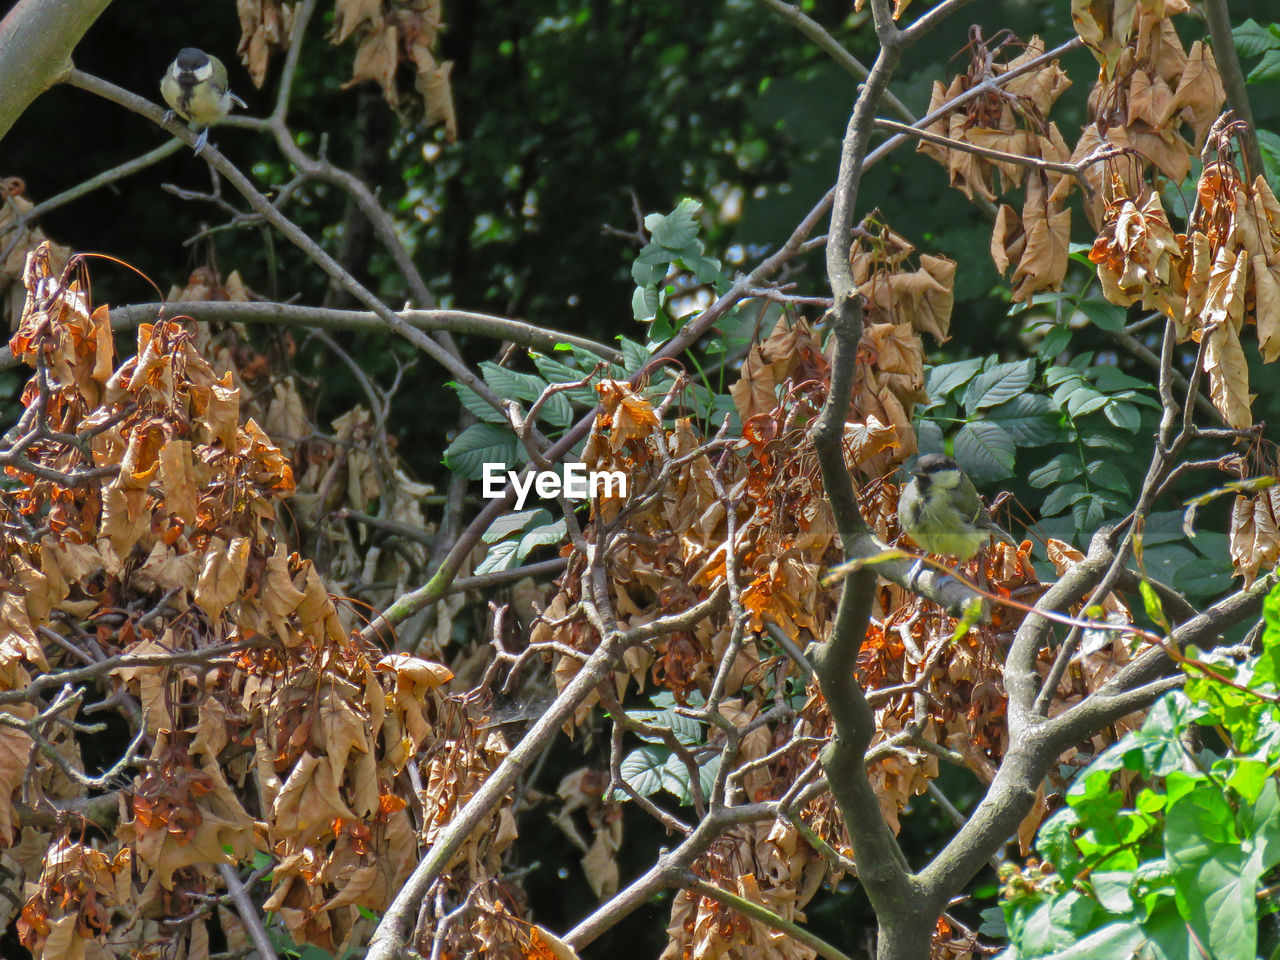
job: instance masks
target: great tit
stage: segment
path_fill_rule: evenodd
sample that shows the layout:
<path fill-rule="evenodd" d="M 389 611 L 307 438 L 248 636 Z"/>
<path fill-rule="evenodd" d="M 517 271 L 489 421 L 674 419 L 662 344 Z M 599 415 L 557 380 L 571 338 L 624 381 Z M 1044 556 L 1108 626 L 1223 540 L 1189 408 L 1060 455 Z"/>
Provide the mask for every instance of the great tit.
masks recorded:
<path fill-rule="evenodd" d="M 225 117 L 235 103 L 244 108 L 245 102 L 229 90 L 226 69 L 220 60 L 196 48 L 188 47 L 181 50 L 161 80 L 161 93 L 171 109 L 164 121 L 170 121 L 174 112 L 200 132 L 195 145 L 195 154 L 199 154 L 207 142 L 209 126 Z"/>
<path fill-rule="evenodd" d="M 956 557 L 961 562 L 970 559 L 992 534 L 1017 547 L 1013 537 L 996 524 L 979 498 L 971 481 L 953 458 L 939 454 L 926 454 L 918 459 L 912 471 L 912 479 L 901 491 L 898 508 L 899 525 L 920 547 L 930 553 Z"/>

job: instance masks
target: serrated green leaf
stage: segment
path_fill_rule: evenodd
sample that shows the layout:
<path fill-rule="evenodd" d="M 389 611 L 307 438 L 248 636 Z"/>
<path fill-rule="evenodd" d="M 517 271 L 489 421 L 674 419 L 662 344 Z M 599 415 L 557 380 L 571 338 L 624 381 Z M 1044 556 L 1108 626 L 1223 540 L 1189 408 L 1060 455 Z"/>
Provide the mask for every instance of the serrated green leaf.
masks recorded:
<path fill-rule="evenodd" d="M 677 712 L 671 708 L 650 710 L 636 710 L 628 711 L 628 715 L 647 726 L 669 729 L 679 742 L 687 746 L 702 745 L 704 738 L 702 726 L 697 720 Z M 661 743 L 662 739 L 656 734 L 636 733 L 638 737 L 646 742 Z"/>
<path fill-rule="evenodd" d="M 581 380 L 588 371 L 583 371 L 544 355 L 532 353 L 532 359 L 539 372 L 550 383 L 569 383 Z M 565 394 L 571 401 L 588 406 L 595 406 L 598 396 L 594 387 L 589 384 L 566 391 Z"/>
<path fill-rule="evenodd" d="M 1083 464 L 1079 457 L 1073 453 L 1063 453 L 1057 455 L 1044 465 L 1031 472 L 1027 478 L 1029 485 L 1038 488 L 1046 487 L 1052 484 L 1074 479 L 1082 475 L 1084 471 Z"/>
<path fill-rule="evenodd" d="M 989 421 L 970 421 L 962 425 L 955 438 L 954 453 L 956 459 L 975 482 L 987 483 L 1007 478 L 1012 475 L 1016 452 L 1014 440 L 1009 433 L 996 423 Z"/>
<path fill-rule="evenodd" d="M 1232 29 L 1232 37 L 1237 50 L 1241 56 L 1250 57 L 1262 54 L 1269 50 L 1280 48 L 1280 39 L 1270 30 L 1250 18 L 1238 26 Z"/>
<path fill-rule="evenodd" d="M 520 539 L 517 551 L 517 561 L 522 562 L 536 547 L 558 544 L 567 536 L 567 522 L 563 517 L 553 523 L 547 524 L 531 530 Z"/>
<path fill-rule="evenodd" d="M 1086 371 L 1086 375 L 1099 391 L 1114 394 L 1124 390 L 1152 390 L 1152 385 L 1145 381 L 1128 375 L 1114 367 L 1106 366 L 1097 366 Z"/>
<path fill-rule="evenodd" d="M 450 384 L 465 409 L 478 419 L 485 422 L 503 424 L 508 424 L 507 419 L 501 411 L 497 410 L 473 390 L 465 385 L 455 382 Z"/>
<path fill-rule="evenodd" d="M 482 541 L 490 544 L 506 539 L 531 527 L 541 526 L 552 521 L 552 514 L 545 508 L 539 507 L 505 514 L 496 518 L 481 536 Z"/>
<path fill-rule="evenodd" d="M 945 440 L 942 429 L 935 423 L 931 421 L 922 421 L 917 430 L 918 447 L 921 454 L 928 453 L 945 453 Z"/>
<path fill-rule="evenodd" d="M 464 430 L 444 452 L 444 462 L 454 472 L 469 479 L 481 479 L 485 463 L 499 463 L 513 468 L 527 461 L 527 456 L 511 429 L 497 424 L 485 423 L 476 423 Z"/>
<path fill-rule="evenodd" d="M 1088 478 L 1090 483 L 1108 490 L 1127 495 L 1131 492 L 1131 480 L 1120 468 L 1110 461 L 1094 461 L 1088 465 Z"/>
<path fill-rule="evenodd" d="M 968 383 L 981 370 L 983 361 L 980 357 L 956 362 L 936 365 L 926 369 L 926 385 L 925 390 L 930 399 L 929 406 L 934 406 L 943 401 L 949 393 Z"/>
<path fill-rule="evenodd" d="M 648 322 L 654 320 L 660 308 L 660 296 L 656 285 L 645 285 L 636 287 L 632 297 L 633 319 L 643 322 Z"/>
<path fill-rule="evenodd" d="M 623 355 L 623 366 L 625 374 L 629 376 L 638 372 L 648 363 L 652 352 L 642 345 L 624 336 L 619 338 L 620 349 Z"/>
<path fill-rule="evenodd" d="M 1088 492 L 1081 486 L 1077 484 L 1064 484 L 1052 490 L 1046 497 L 1042 506 L 1041 511 L 1044 516 L 1053 516 L 1073 505 L 1081 499 L 1088 496 Z"/>
<path fill-rule="evenodd" d="M 1041 359 L 1049 359 L 1057 356 L 1069 346 L 1072 334 L 1071 328 L 1065 325 L 1054 325 L 1045 334 L 1036 348 L 1037 354 Z"/>
<path fill-rule="evenodd" d="M 654 242 L 672 250 L 683 251 L 696 239 L 699 228 L 697 218 L 702 208 L 701 202 L 685 197 L 670 214 L 665 215 L 651 214 L 645 218 L 645 226 L 649 230 Z"/>
<path fill-rule="evenodd" d="M 1272 184 L 1280 180 L 1280 135 L 1268 130 L 1257 130 L 1256 134 L 1263 159 L 1266 177 Z"/>
<path fill-rule="evenodd" d="M 1100 409 L 1111 402 L 1110 398 L 1087 387 L 1073 391 L 1066 401 L 1067 412 L 1073 417 L 1081 417 Z"/>
<path fill-rule="evenodd" d="M 1034 361 L 1029 358 L 1023 361 L 998 364 L 978 374 L 967 386 L 963 401 L 966 410 L 972 412 L 1001 404 L 1024 392 L 1032 381 L 1035 371 Z"/>
<path fill-rule="evenodd" d="M 1111 450 L 1123 453 L 1133 453 L 1133 446 L 1127 438 L 1108 432 L 1101 432 L 1095 433 L 1091 432 L 1082 434 L 1081 440 L 1086 447 Z"/>
<path fill-rule="evenodd" d="M 1036 394 L 1022 393 L 1005 402 L 986 411 L 986 419 L 1001 426 L 1013 439 L 1017 446 L 1040 446 L 1061 438 L 1059 429 L 1057 408 L 1048 397 Z"/>
<path fill-rule="evenodd" d="M 1255 960 L 1257 935 L 1255 897 L 1260 872 L 1241 845 L 1234 812 L 1224 796 L 1202 776 L 1190 777 L 1175 769 L 1167 778 L 1171 797 L 1182 780 L 1191 781 L 1166 812 L 1165 844 L 1180 911 L 1215 960 Z"/>
<path fill-rule="evenodd" d="M 1137 432 L 1141 423 L 1141 418 L 1137 409 L 1130 404 L 1113 401 L 1102 408 L 1104 414 L 1109 421 L 1118 428 Z"/>
<path fill-rule="evenodd" d="M 672 752 L 665 747 L 650 745 L 632 750 L 621 762 L 620 771 L 622 779 L 641 796 L 650 796 L 663 788 L 663 769 Z M 618 799 L 626 799 L 626 794 L 620 794 Z"/>
<path fill-rule="evenodd" d="M 1083 382 L 1083 373 L 1079 370 L 1070 366 L 1055 365 L 1046 369 L 1044 376 L 1046 384 L 1051 388 L 1070 380 L 1075 380 Z"/>
<path fill-rule="evenodd" d="M 1280 50 L 1270 49 L 1265 52 L 1260 62 L 1250 72 L 1247 77 L 1247 83 L 1258 84 L 1280 81 Z"/>
<path fill-rule="evenodd" d="M 490 546 L 484 557 L 476 567 L 474 571 L 477 575 L 509 569 L 519 564 L 517 550 L 518 546 L 517 542 L 508 540 L 499 542 Z"/>

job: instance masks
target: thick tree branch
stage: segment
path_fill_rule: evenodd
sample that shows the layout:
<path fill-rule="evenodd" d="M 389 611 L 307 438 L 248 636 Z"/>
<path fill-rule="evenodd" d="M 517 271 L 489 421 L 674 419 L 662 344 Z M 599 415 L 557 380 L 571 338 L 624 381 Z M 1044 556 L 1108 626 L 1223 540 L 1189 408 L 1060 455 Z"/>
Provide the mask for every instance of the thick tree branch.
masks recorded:
<path fill-rule="evenodd" d="M 1237 118 L 1245 122 L 1246 128 L 1240 137 L 1248 171 L 1251 177 L 1262 174 L 1265 170 L 1256 134 L 1256 129 L 1245 81 L 1232 36 L 1227 0 L 1205 0 L 1203 11 L 1210 31 L 1215 60 L 1226 92 L 1228 105 Z"/>
<path fill-rule="evenodd" d="M 0 22 L 0 141 L 40 93 L 57 83 L 71 67 L 71 53 L 78 42 L 111 0 L 18 0 Z"/>

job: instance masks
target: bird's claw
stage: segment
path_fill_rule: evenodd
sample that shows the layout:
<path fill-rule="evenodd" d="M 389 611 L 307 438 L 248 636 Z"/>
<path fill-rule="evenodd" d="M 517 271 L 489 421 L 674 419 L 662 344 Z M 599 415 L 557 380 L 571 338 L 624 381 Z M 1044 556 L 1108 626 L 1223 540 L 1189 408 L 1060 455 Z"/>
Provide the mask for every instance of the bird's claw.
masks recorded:
<path fill-rule="evenodd" d="M 923 558 L 917 557 L 909 571 L 907 580 L 906 589 L 910 592 L 915 592 L 918 579 L 923 570 Z"/>
<path fill-rule="evenodd" d="M 201 152 L 208 142 L 208 128 L 206 127 L 198 136 L 194 145 L 194 154 L 198 156 Z"/>
<path fill-rule="evenodd" d="M 165 112 L 162 118 L 162 125 L 166 126 L 175 120 L 175 111 L 169 110 Z"/>

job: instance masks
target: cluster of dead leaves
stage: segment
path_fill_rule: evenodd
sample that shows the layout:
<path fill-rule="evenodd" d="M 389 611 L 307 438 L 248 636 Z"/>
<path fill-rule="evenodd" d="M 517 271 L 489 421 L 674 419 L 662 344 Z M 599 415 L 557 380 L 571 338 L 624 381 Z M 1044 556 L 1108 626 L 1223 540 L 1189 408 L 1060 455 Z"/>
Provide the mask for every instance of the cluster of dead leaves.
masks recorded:
<path fill-rule="evenodd" d="M 992 258 L 1002 274 L 1013 264 L 1014 302 L 1025 300 L 1037 291 L 1059 289 L 1067 268 L 1071 213 L 1064 206 L 1073 178 L 1059 171 L 1030 168 L 1027 164 L 1003 160 L 923 141 L 917 148 L 948 168 L 951 183 L 972 200 L 997 201 L 997 195 L 1026 184 L 1025 199 L 1020 213 L 1007 204 L 1000 205 L 991 244 Z M 1066 164 L 1071 154 L 1056 124 L 1047 119 L 1050 108 L 1071 83 L 1055 60 L 1023 73 L 999 87 L 994 87 L 938 118 L 927 130 L 955 141 L 1020 156 Z M 1021 68 L 1045 53 L 1043 40 L 1034 36 L 1021 53 L 1004 63 L 996 59 L 999 53 L 976 34 L 970 46 L 970 70 L 953 78 L 948 86 L 935 81 L 928 112 L 932 113 L 970 89 Z"/>
<path fill-rule="evenodd" d="M 1089 97 L 1090 124 L 1085 128 L 1072 159 L 1091 155 L 1100 145 L 1111 145 L 1136 158 L 1131 173 L 1137 177 L 1151 163 L 1176 183 L 1182 183 L 1226 97 L 1211 49 L 1202 41 L 1196 40 L 1187 52 L 1170 18 L 1190 9 L 1186 0 L 1143 0 L 1121 3 L 1102 3 L 1073 0 L 1072 13 L 1077 33 L 1100 61 L 1099 78 Z M 1091 198 L 1088 208 L 1095 224 L 1101 210 L 1099 198 Z M 1085 173 L 1097 187 L 1103 184 L 1101 172 Z M 1185 125 L 1190 141 L 1182 134 Z"/>
<path fill-rule="evenodd" d="M 851 269 L 863 301 L 863 335 L 858 347 L 855 390 L 846 424 L 847 459 L 851 467 L 868 477 L 878 477 L 916 452 L 917 444 L 912 421 L 914 405 L 924 401 L 924 347 L 920 335 L 927 332 L 939 343 L 947 341 L 954 299 L 955 261 L 920 253 L 916 269 L 911 267 L 916 248 L 871 214 L 860 227 L 851 250 Z M 776 441 L 787 443 L 792 432 L 807 425 L 823 405 L 830 364 L 806 320 L 780 323 L 771 334 L 752 347 L 730 392 L 744 427 L 744 437 L 758 447 Z M 798 490 L 800 498 L 809 503 L 811 490 Z"/>
<path fill-rule="evenodd" d="M 770 824 L 755 824 L 736 828 L 718 839 L 694 866 L 694 872 L 719 889 L 765 907 L 788 922 L 804 923 L 802 907 L 816 892 L 826 873 L 825 863 L 815 858 L 794 827 L 781 821 Z M 715 898 L 688 889 L 675 896 L 667 932 L 670 939 L 659 960 L 728 960 L 745 956 L 780 960 L 812 960 L 818 952 L 769 925 L 747 916 Z"/>
<path fill-rule="evenodd" d="M 288 328 L 269 331 L 267 343 L 258 349 L 242 324 L 201 324 L 193 330 L 195 348 L 218 369 L 226 371 L 240 396 L 242 413 L 260 423 L 289 461 L 296 481 L 288 516 L 292 535 L 306 555 L 319 559 L 320 570 L 330 588 L 381 610 L 426 578 L 430 527 L 421 501 L 435 489 L 412 479 L 391 435 L 365 405 L 357 405 L 331 420 L 328 431 L 315 422 L 313 385 L 296 372 L 297 343 Z M 461 594 L 442 599 L 399 627 L 400 647 L 432 657 L 441 657 L 452 636 L 453 618 L 466 601 Z M 255 298 L 235 270 L 223 280 L 215 270 L 203 265 L 191 273 L 185 286 L 170 289 L 169 301 L 248 301 Z M 387 527 L 421 532 L 421 538 L 404 536 L 389 544 L 371 525 L 343 520 L 349 514 L 373 517 Z M 354 612 L 346 607 L 338 612 L 344 626 L 357 626 Z"/>
<path fill-rule="evenodd" d="M 378 83 L 390 108 L 403 113 L 408 103 L 420 96 L 426 126 L 443 125 L 447 139 L 452 143 L 457 137 L 457 122 L 450 79 L 452 62 L 437 60 L 434 52 L 442 25 L 442 0 L 335 0 L 332 41 L 336 46 L 352 38 L 356 46 L 352 77 L 344 86 L 350 87 L 369 80 Z M 282 0 L 236 0 L 242 30 L 238 52 L 256 87 L 262 88 L 272 52 L 289 44 L 299 4 Z M 411 88 L 403 89 L 399 72 L 404 64 L 412 71 Z"/>
<path fill-rule="evenodd" d="M 397 76 L 401 65 L 406 63 L 413 72 L 412 92 L 421 97 L 427 126 L 443 124 L 447 140 L 454 141 L 458 132 L 450 79 L 452 62 L 439 62 L 433 53 L 442 24 L 442 0 L 336 0 L 333 43 L 338 44 L 353 36 L 357 45 L 352 78 L 347 87 L 369 80 L 378 83 L 389 106 L 396 111 L 403 110 L 408 93 L 402 90 Z"/>
<path fill-rule="evenodd" d="M 1140 300 L 1144 307 L 1156 308 L 1174 322 L 1180 339 L 1203 343 L 1203 370 L 1208 376 L 1210 397 L 1226 424 L 1240 429 L 1252 424 L 1248 369 L 1240 337 L 1246 324 L 1255 326 L 1264 363 L 1280 358 L 1280 205 L 1262 175 L 1245 184 L 1233 164 L 1221 159 L 1206 165 L 1197 185 L 1197 202 L 1186 233 L 1174 233 L 1156 192 L 1148 188 L 1139 196 L 1126 195 L 1119 177 L 1113 183 L 1114 198 L 1108 203 L 1101 230 L 1091 251 L 1106 299 L 1125 307 Z"/>
<path fill-rule="evenodd" d="M 263 854 L 275 861 L 268 904 L 298 940 L 336 951 L 353 938 L 364 911 L 385 909 L 438 821 L 479 785 L 505 749 L 490 736 L 478 742 L 464 713 L 440 720 L 448 668 L 407 654 L 386 655 L 352 636 L 316 569 L 277 540 L 277 507 L 295 488 L 288 460 L 252 418 L 241 421 L 240 394 L 229 373 L 218 377 L 181 323 L 164 320 L 138 328 L 138 354 L 117 364 L 105 306 L 91 311 L 82 275 L 70 280 L 42 246 L 28 257 L 24 316 L 9 348 L 38 371 L 24 391 L 18 459 L 5 468 L 12 486 L 1 503 L 0 607 L 5 639 L 0 645 L 0 687 L 21 691 L 42 674 L 81 665 L 64 651 L 78 647 L 124 658 L 102 681 L 117 703 L 132 704 L 140 771 L 119 794 L 120 819 L 115 842 L 98 849 L 24 827 L 14 837 L 13 795 L 26 779 L 27 803 L 85 796 L 85 788 L 45 756 L 52 749 L 72 771 L 83 769 L 73 737 L 53 736 L 35 750 L 36 727 L 0 726 L 0 822 L 18 846 L 44 843 L 60 869 L 28 880 L 25 935 L 37 956 L 83 956 L 87 944 L 155 939 L 160 919 L 187 916 L 196 900 L 222 886 L 215 867 Z M 489 876 L 513 831 L 491 830 L 464 849 L 473 873 Z M 187 957 L 208 953 L 203 920 L 186 928 Z M 408 765 L 421 763 L 427 783 L 417 795 L 403 775 Z M 18 721 L 34 717 L 32 704 L 4 708 Z"/>

